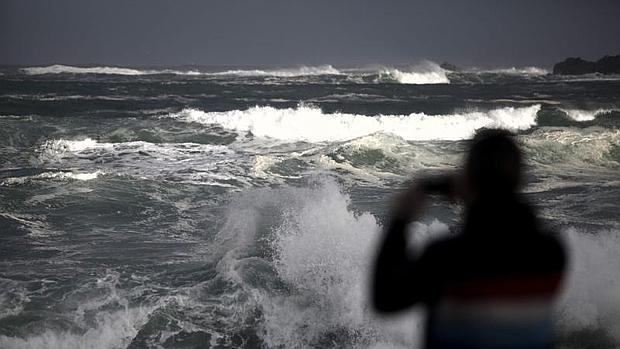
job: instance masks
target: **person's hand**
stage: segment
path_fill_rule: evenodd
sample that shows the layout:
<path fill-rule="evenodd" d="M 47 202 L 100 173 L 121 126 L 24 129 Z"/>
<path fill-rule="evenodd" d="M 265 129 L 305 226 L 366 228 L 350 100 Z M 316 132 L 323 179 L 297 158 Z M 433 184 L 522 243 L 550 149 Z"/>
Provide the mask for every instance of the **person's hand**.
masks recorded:
<path fill-rule="evenodd" d="M 450 200 L 458 201 L 463 199 L 464 195 L 464 178 L 460 173 L 455 172 L 431 177 L 421 180 L 420 183 L 426 193 L 433 195 L 440 195 Z"/>
<path fill-rule="evenodd" d="M 409 222 L 419 217 L 426 204 L 429 195 L 440 195 L 450 200 L 458 201 L 464 199 L 464 181 L 463 176 L 457 173 L 449 173 L 451 174 L 440 175 L 421 179 L 411 184 L 402 192 L 396 198 L 393 205 L 393 214 L 394 218 L 404 219 Z"/>
<path fill-rule="evenodd" d="M 408 222 L 415 220 L 420 214 L 427 201 L 427 192 L 424 188 L 424 186 L 419 183 L 413 183 L 403 191 L 397 195 L 394 201 L 392 211 L 392 216 L 395 218 L 404 220 Z"/>

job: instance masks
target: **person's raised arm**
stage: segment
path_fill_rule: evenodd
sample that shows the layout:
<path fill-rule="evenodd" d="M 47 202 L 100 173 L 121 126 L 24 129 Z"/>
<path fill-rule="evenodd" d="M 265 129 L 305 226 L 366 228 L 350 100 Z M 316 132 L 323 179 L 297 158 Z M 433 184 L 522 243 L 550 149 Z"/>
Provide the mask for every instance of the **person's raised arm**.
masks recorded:
<path fill-rule="evenodd" d="M 433 290 L 432 265 L 428 265 L 427 258 L 415 256 L 408 253 L 406 233 L 408 224 L 420 217 L 429 193 L 437 193 L 452 195 L 452 177 L 445 176 L 425 180 L 411 186 L 398 196 L 389 218 L 379 250 L 374 269 L 372 284 L 372 304 L 376 311 L 383 313 L 399 311 L 419 302 L 427 301 Z"/>

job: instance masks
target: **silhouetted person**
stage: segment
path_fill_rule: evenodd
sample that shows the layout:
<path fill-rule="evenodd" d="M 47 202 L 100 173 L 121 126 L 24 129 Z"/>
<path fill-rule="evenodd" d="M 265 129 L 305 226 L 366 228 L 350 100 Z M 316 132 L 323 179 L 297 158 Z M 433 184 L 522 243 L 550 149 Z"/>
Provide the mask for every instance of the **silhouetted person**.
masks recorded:
<path fill-rule="evenodd" d="M 552 303 L 559 290 L 565 265 L 565 255 L 561 243 L 554 237 L 541 231 L 532 209 L 517 192 L 522 174 L 522 158 L 520 150 L 508 132 L 499 130 L 485 130 L 475 135 L 462 174 L 425 179 L 410 187 L 397 199 L 379 251 L 374 273 L 372 302 L 376 310 L 381 313 L 395 312 L 422 303 L 428 310 L 425 332 L 425 348 L 549 348 L 553 346 L 552 323 Z M 438 194 L 463 201 L 465 206 L 462 233 L 432 243 L 419 255 L 413 255 L 407 250 L 406 235 L 407 225 L 419 217 L 429 194 Z"/>

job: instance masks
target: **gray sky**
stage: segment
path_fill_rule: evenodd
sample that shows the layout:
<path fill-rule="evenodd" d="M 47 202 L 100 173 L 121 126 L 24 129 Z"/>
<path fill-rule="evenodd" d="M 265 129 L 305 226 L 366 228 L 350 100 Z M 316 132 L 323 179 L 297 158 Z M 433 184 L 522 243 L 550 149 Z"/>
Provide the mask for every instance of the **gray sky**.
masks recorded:
<path fill-rule="evenodd" d="M 537 0 L 455 0 L 409 1 L 391 0 L 203 0 L 162 1 L 158 0 L 56 1 L 5 0 L 0 2 L 0 64 L 38 65 L 55 63 L 74 64 L 96 63 L 114 65 L 265 65 L 278 66 L 327 64 L 346 65 L 413 63 L 422 59 L 445 61 L 464 66 L 498 66 L 549 65 L 568 56 L 580 56 L 594 60 L 605 54 L 620 54 L 620 0 Z"/>

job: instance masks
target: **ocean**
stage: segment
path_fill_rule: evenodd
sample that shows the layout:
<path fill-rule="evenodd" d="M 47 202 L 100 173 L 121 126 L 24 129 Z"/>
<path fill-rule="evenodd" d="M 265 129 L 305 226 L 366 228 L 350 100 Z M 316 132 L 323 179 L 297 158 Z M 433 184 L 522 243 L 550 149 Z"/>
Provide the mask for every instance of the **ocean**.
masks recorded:
<path fill-rule="evenodd" d="M 448 71 L 431 62 L 408 66 L 257 68 L 176 67 L 172 68 L 48 66 L 44 67 L 0 67 L 0 348 L 416 348 L 420 341 L 425 310 L 417 308 L 395 317 L 379 317 L 368 306 L 368 279 L 389 202 L 405 181 L 441 171 L 459 168 L 470 137 L 484 126 L 513 130 L 527 157 L 527 185 L 522 189 L 548 228 L 557 232 L 570 252 L 569 272 L 555 310 L 556 334 L 560 348 L 619 348 L 620 339 L 620 77 L 596 75 L 561 77 L 537 67 Z M 426 216 L 414 226 L 413 249 L 439 236 L 459 233 L 461 206 L 435 201 Z"/>

